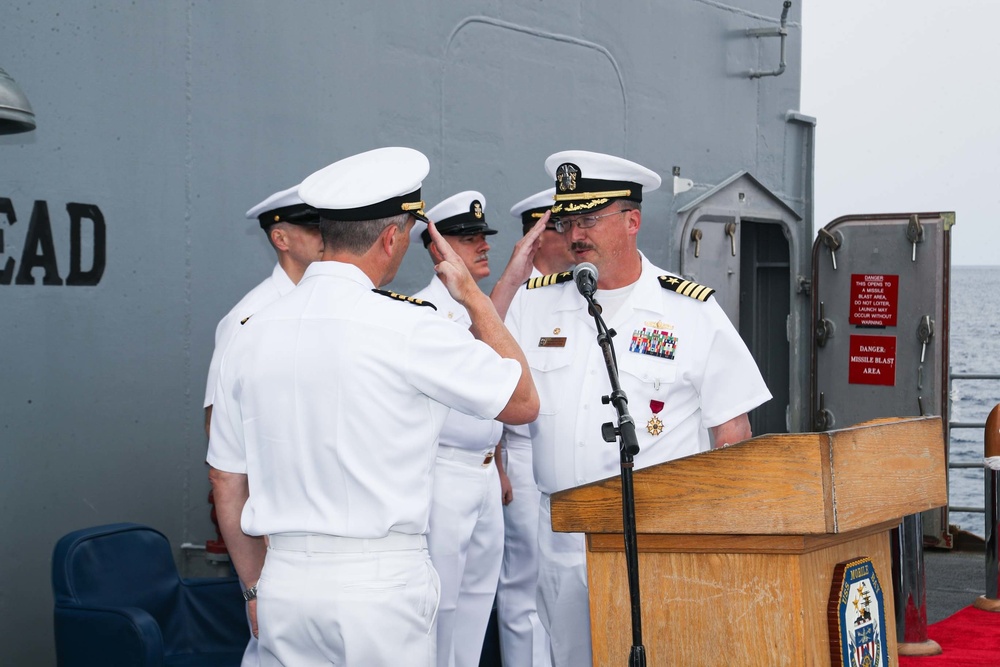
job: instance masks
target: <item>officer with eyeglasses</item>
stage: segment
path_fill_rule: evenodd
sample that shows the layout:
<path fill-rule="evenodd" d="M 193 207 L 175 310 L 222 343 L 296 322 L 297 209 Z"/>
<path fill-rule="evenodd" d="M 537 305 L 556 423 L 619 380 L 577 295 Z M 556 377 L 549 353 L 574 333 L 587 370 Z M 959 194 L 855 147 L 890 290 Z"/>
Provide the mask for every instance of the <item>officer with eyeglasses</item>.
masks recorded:
<path fill-rule="evenodd" d="M 731 322 L 712 296 L 714 291 L 652 265 L 637 247 L 643 195 L 659 188 L 661 177 L 639 164 L 614 156 L 575 150 L 552 154 L 544 164 L 556 184 L 550 224 L 562 233 L 575 262 L 591 262 L 598 270 L 596 298 L 608 327 L 615 330 L 614 344 L 621 385 L 629 400 L 629 412 L 635 420 L 639 449 L 634 466 L 641 468 L 751 438 L 748 411 L 772 398 L 751 355 Z M 552 532 L 549 499 L 555 492 L 620 474 L 619 448 L 602 440 L 601 424 L 616 421 L 615 408 L 600 401 L 610 390 L 605 363 L 596 339 L 596 326 L 569 272 L 530 279 L 511 304 L 505 321 L 524 351 L 540 397 L 539 417 L 529 425 L 535 479 L 540 490 L 538 614 L 551 639 L 552 665 L 578 667 L 592 664 L 584 535 Z"/>

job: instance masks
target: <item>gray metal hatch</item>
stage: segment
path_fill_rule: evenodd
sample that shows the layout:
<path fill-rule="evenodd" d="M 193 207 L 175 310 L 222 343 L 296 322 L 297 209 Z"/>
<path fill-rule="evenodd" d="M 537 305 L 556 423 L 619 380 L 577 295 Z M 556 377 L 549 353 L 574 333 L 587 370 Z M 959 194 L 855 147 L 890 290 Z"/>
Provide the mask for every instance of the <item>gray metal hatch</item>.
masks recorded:
<path fill-rule="evenodd" d="M 841 428 L 872 419 L 894 416 L 941 415 L 945 424 L 941 455 L 948 456 L 948 368 L 950 236 L 954 212 L 845 216 L 821 229 L 813 248 L 814 271 L 813 280 L 814 299 L 811 392 L 814 431 Z M 947 507 L 925 514 L 924 532 L 947 544 Z"/>

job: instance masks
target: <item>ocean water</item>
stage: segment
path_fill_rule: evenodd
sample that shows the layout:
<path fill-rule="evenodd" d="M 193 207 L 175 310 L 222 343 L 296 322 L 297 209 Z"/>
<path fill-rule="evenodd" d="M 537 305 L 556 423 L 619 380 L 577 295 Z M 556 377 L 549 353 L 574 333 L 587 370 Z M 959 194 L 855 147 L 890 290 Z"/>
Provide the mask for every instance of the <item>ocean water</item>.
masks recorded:
<path fill-rule="evenodd" d="M 952 373 L 981 373 L 1000 374 L 1000 307 L 996 302 L 996 295 L 1000 294 L 1000 266 L 952 267 L 952 281 L 950 311 L 950 361 Z M 951 381 L 951 421 L 983 423 L 1000 400 L 1000 380 L 956 380 Z M 951 469 L 949 480 L 949 499 L 951 505 L 983 508 L 984 504 L 984 472 L 982 466 L 971 469 Z M 950 461 L 982 463 L 984 454 L 984 429 L 951 429 Z M 984 513 L 950 512 L 950 523 L 980 536 L 985 535 Z"/>

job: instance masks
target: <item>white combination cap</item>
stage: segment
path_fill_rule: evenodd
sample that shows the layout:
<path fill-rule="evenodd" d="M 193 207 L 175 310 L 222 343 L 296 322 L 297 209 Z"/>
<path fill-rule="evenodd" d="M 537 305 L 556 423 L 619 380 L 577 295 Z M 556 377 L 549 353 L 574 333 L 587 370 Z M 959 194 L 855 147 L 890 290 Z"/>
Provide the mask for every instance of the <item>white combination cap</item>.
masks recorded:
<path fill-rule="evenodd" d="M 546 159 L 545 168 L 550 177 L 555 179 L 555 204 L 552 208 L 553 214 L 572 215 L 598 210 L 619 199 L 641 202 L 643 191 L 649 192 L 658 189 L 662 180 L 656 173 L 636 163 L 615 156 L 580 150 L 557 152 Z"/>
<path fill-rule="evenodd" d="M 429 172 L 429 160 L 418 150 L 401 147 L 387 147 L 364 152 L 335 162 L 307 177 L 298 188 L 298 193 L 304 202 L 316 208 L 324 220 L 359 221 L 387 218 L 404 213 L 409 213 L 422 220 L 424 203 L 420 198 L 422 182 Z"/>
<path fill-rule="evenodd" d="M 257 219 L 263 229 L 267 229 L 270 225 L 280 222 L 285 222 L 302 225 L 317 225 L 319 221 L 319 215 L 316 209 L 304 203 L 298 194 L 298 186 L 294 186 L 273 194 L 246 212 L 246 218 L 251 219 Z"/>
<path fill-rule="evenodd" d="M 534 225 L 554 204 L 555 188 L 549 188 L 533 195 L 517 203 L 511 208 L 510 213 L 513 216 L 520 219 L 523 225 Z"/>
<path fill-rule="evenodd" d="M 490 228 L 486 222 L 485 209 L 485 197 L 478 191 L 463 191 L 448 198 L 436 205 L 426 213 L 426 217 L 433 221 L 440 234 L 448 236 L 463 236 L 480 234 L 489 235 L 497 234 L 497 230 Z M 426 247 L 431 242 L 426 223 L 418 221 L 410 231 L 411 243 L 416 243 L 419 237 Z"/>

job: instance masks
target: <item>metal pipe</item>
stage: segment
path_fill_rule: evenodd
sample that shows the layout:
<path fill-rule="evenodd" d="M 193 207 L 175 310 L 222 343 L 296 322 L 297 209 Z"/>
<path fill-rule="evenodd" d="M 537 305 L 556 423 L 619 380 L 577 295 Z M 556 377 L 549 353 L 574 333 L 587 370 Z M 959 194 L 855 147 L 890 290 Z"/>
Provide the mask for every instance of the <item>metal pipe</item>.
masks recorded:
<path fill-rule="evenodd" d="M 927 635 L 926 578 L 924 565 L 922 516 L 918 513 L 903 517 L 899 527 L 892 531 L 893 563 L 893 574 L 895 589 L 895 610 L 897 640 L 899 655 L 935 655 L 941 653 L 941 647 Z"/>
<path fill-rule="evenodd" d="M 1000 577 L 1000 540 L 997 535 L 1000 530 L 1000 504 L 997 493 L 1000 488 L 1000 403 L 992 409 L 987 419 L 984 438 L 985 492 L 986 513 L 985 518 L 985 553 L 986 557 L 985 594 L 974 602 L 975 607 L 990 611 L 1000 611 L 1000 600 L 998 600 L 998 577 Z"/>
<path fill-rule="evenodd" d="M 761 71 L 751 70 L 749 75 L 751 79 L 767 76 L 779 76 L 786 70 L 786 55 L 787 19 L 788 13 L 792 3 L 790 0 L 785 0 L 780 19 L 780 27 L 776 29 L 771 28 L 757 29 L 747 29 L 747 36 L 761 37 L 776 36 L 780 37 L 780 49 L 779 64 L 777 69 L 770 71 Z"/>
<path fill-rule="evenodd" d="M 983 422 L 961 422 L 953 421 L 949 422 L 949 426 L 954 429 L 955 428 L 967 428 L 971 429 L 976 428 L 984 428 L 986 424 Z"/>

